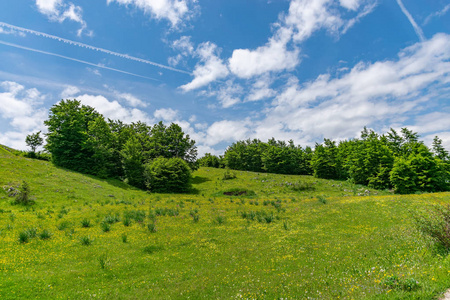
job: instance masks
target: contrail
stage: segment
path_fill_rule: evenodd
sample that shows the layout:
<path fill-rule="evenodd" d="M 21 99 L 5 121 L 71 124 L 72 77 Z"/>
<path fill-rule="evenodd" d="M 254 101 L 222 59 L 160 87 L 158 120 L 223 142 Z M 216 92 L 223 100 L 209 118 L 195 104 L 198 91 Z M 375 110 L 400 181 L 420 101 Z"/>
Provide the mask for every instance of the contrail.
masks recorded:
<path fill-rule="evenodd" d="M 408 11 L 403 4 L 401 0 L 397 0 L 397 2 L 400 7 L 402 11 L 406 16 L 410 22 L 419 38 L 421 41 L 422 42 L 426 40 L 424 34 L 422 30 L 415 21 L 412 16 Z"/>
<path fill-rule="evenodd" d="M 152 65 L 161 68 L 177 72 L 191 75 L 190 72 L 174 68 L 154 62 L 147 60 L 120 53 L 101 48 L 82 43 L 70 40 L 56 36 L 37 31 L 25 28 L 12 25 L 4 22 L 0 22 L 0 27 L 4 27 L 25 33 L 29 33 L 34 35 L 51 39 L 77 46 L 88 49 L 105 53 L 111 55 L 135 61 Z"/>
<path fill-rule="evenodd" d="M 104 66 L 73 58 L 65 56 L 50 52 L 35 49 L 18 45 L 16 44 L 5 42 L 0 40 L 0 44 L 1 44 L 21 49 L 39 53 L 53 56 L 73 61 L 85 64 L 99 68 L 105 69 L 117 72 L 142 78 L 156 81 L 160 81 L 160 80 L 140 75 L 124 71 L 117 69 Z"/>

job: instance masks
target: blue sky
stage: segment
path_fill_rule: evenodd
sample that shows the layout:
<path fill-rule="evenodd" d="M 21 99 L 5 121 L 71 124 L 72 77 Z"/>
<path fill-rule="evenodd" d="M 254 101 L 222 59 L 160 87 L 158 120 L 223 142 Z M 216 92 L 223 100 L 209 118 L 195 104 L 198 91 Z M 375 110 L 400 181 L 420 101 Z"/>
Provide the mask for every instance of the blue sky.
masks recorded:
<path fill-rule="evenodd" d="M 62 99 L 77 99 L 95 108 L 106 117 L 129 122 L 143 121 L 152 124 L 161 120 L 167 123 L 176 122 L 196 141 L 200 155 L 207 152 L 219 155 L 234 141 L 248 138 L 294 140 L 296 144 L 312 146 L 326 137 L 338 140 L 357 137 L 365 125 L 381 133 L 406 126 L 415 131 L 429 144 L 436 134 L 450 150 L 450 5 L 447 0 L 229 0 L 225 1 L 209 0 L 15 0 L 0 2 L 0 143 L 26 150 L 25 139 L 27 134 L 45 129 L 43 122 L 48 116 L 48 109 Z"/>

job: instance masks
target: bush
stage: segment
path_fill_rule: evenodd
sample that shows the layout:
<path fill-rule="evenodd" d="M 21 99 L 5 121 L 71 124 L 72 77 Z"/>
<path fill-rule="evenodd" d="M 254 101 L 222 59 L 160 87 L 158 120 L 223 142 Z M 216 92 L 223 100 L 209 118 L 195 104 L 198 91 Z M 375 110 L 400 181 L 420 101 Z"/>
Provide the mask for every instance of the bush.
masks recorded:
<path fill-rule="evenodd" d="M 148 189 L 153 192 L 178 193 L 187 192 L 192 188 L 191 183 L 192 179 L 191 170 L 186 162 L 180 158 L 166 158 L 160 157 L 145 165 L 145 170 L 144 174 L 145 178 L 145 182 Z"/>
<path fill-rule="evenodd" d="M 437 205 L 421 213 L 416 213 L 412 215 L 414 219 L 418 230 L 424 234 L 432 238 L 433 241 L 447 253 L 450 251 L 450 205 L 445 206 Z"/>
<path fill-rule="evenodd" d="M 34 201 L 30 198 L 31 191 L 27 182 L 25 181 L 24 180 L 22 184 L 19 188 L 19 190 L 15 198 L 14 204 L 25 205 L 30 205 L 34 204 Z"/>

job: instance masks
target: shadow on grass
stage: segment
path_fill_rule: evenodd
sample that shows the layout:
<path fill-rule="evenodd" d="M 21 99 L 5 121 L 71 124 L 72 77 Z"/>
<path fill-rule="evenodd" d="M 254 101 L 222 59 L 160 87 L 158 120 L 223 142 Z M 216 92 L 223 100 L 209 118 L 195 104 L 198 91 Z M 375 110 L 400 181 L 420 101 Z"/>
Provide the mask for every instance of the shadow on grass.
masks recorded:
<path fill-rule="evenodd" d="M 192 180 L 192 184 L 200 184 L 206 182 L 211 181 L 210 179 L 205 177 L 195 176 Z"/>

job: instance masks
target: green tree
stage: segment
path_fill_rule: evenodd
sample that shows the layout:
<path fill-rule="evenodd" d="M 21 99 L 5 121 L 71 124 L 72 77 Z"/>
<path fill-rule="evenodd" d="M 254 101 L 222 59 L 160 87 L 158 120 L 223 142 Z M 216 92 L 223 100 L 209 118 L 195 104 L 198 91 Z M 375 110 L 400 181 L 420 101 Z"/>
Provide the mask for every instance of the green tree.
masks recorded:
<path fill-rule="evenodd" d="M 143 149 L 142 145 L 135 136 L 131 136 L 131 138 L 125 143 L 124 147 L 121 152 L 122 159 L 122 163 L 126 181 L 129 184 L 139 188 L 145 188 L 144 168 L 143 155 Z"/>
<path fill-rule="evenodd" d="M 197 161 L 200 167 L 207 167 L 220 168 L 221 166 L 220 162 L 220 158 L 216 156 L 209 153 L 205 153 L 205 155 Z"/>
<path fill-rule="evenodd" d="M 435 136 L 433 140 L 432 146 L 433 152 L 435 156 L 436 157 L 443 161 L 448 161 L 450 157 L 449 154 L 449 153 L 442 145 L 442 140 L 437 136 Z"/>
<path fill-rule="evenodd" d="M 101 116 L 94 108 L 88 106 L 82 105 L 80 101 L 74 100 L 62 100 L 60 103 L 53 105 L 50 110 L 49 117 L 44 123 L 48 128 L 46 149 L 51 153 L 53 162 L 58 166 L 86 173 L 92 173 L 92 157 L 95 152 L 91 145 L 88 141 L 89 137 L 89 123 Z"/>
<path fill-rule="evenodd" d="M 37 147 L 42 146 L 43 142 L 43 138 L 40 135 L 41 131 L 37 131 L 39 132 L 33 134 L 27 135 L 26 139 L 25 140 L 26 144 L 31 148 L 32 153 L 36 153 L 36 151 Z"/>
<path fill-rule="evenodd" d="M 191 183 L 192 179 L 191 170 L 187 162 L 180 158 L 168 158 L 160 157 L 145 165 L 145 182 L 148 189 L 153 192 L 170 193 L 180 193 L 187 192 L 192 188 Z"/>
<path fill-rule="evenodd" d="M 160 122 L 152 127 L 149 133 L 149 139 L 146 154 L 147 159 L 150 160 L 160 157 L 171 158 L 180 158 L 187 162 L 192 169 L 195 169 L 195 165 L 197 154 L 197 149 L 195 145 L 195 141 L 190 139 L 190 136 L 184 133 L 178 124 L 172 123 L 167 127 L 161 122 Z"/>

